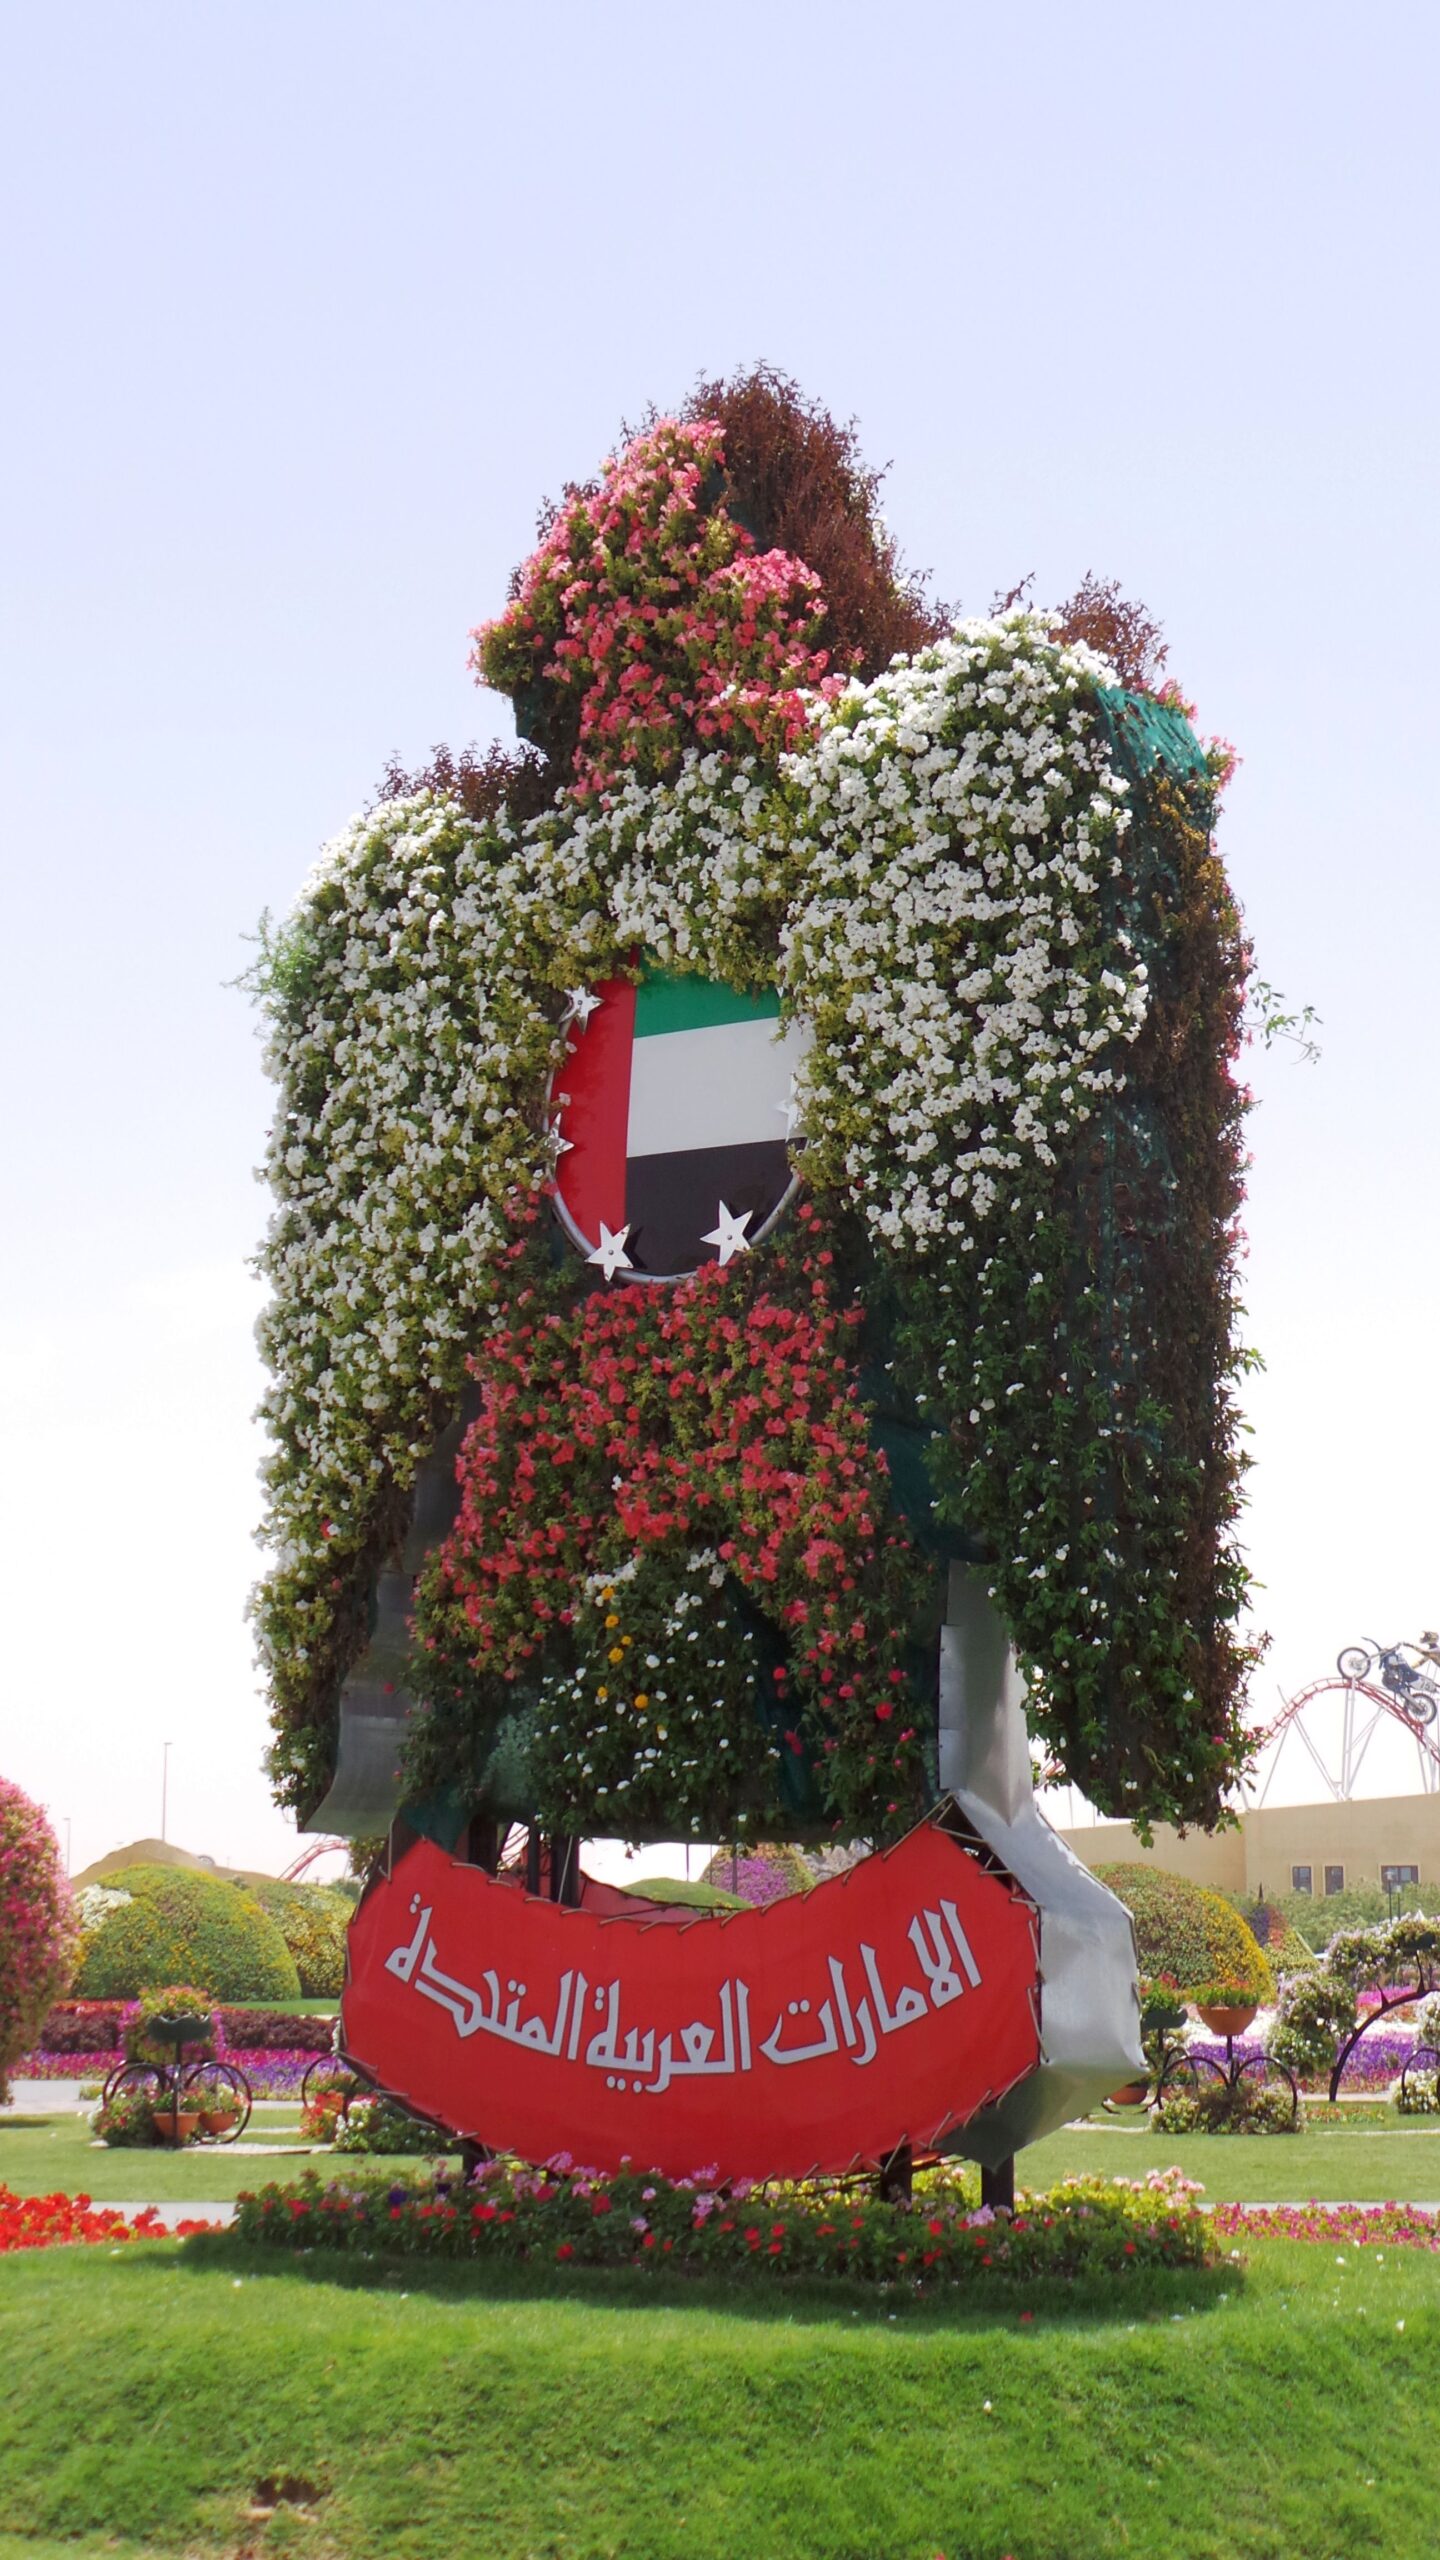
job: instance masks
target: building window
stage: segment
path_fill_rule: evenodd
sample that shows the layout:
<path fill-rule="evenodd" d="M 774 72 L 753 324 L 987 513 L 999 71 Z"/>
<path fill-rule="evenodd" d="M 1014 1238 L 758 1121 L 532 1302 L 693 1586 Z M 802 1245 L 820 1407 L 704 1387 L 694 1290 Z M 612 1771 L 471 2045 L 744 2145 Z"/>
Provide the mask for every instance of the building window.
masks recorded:
<path fill-rule="evenodd" d="M 1309 1894 L 1313 1892 L 1313 1869 L 1309 1864 L 1291 1866 L 1291 1888 L 1293 1892 Z"/>
<path fill-rule="evenodd" d="M 1408 1885 L 1418 1884 L 1420 1880 L 1418 1866 L 1414 1864 L 1388 1864 L 1381 1867 L 1381 1888 L 1388 1891 Z"/>
<path fill-rule="evenodd" d="M 1345 1872 L 1343 1865 L 1327 1864 L 1324 1870 L 1324 1890 L 1327 1897 L 1338 1894 L 1344 1890 Z"/>

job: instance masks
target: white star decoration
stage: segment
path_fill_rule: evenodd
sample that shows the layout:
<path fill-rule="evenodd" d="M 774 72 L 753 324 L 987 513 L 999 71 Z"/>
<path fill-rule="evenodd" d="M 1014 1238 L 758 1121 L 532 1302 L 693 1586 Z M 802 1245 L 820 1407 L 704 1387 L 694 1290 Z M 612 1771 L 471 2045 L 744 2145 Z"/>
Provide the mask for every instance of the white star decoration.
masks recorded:
<path fill-rule="evenodd" d="M 792 1075 L 788 1099 L 773 1106 L 774 1110 L 786 1119 L 785 1137 L 788 1141 L 800 1126 L 802 1117 L 801 1106 L 796 1096 L 796 1082 Z"/>
<path fill-rule="evenodd" d="M 602 1220 L 600 1226 L 600 1244 L 586 1256 L 588 1262 L 600 1267 L 606 1280 L 611 1280 L 619 1268 L 629 1269 L 633 1267 L 625 1247 L 630 1229 L 628 1223 L 613 1235 Z"/>
<path fill-rule="evenodd" d="M 716 1229 L 703 1236 L 701 1240 L 716 1247 L 720 1266 L 724 1267 L 736 1252 L 751 1249 L 745 1232 L 753 1212 L 744 1212 L 735 1217 L 722 1200 L 719 1204 L 719 1222 Z"/>
<path fill-rule="evenodd" d="M 565 1152 L 573 1151 L 573 1142 L 563 1136 L 559 1119 L 551 1125 L 549 1134 L 553 1154 L 557 1160 Z"/>
<path fill-rule="evenodd" d="M 573 1022 L 581 1029 L 585 1028 L 592 1013 L 599 1008 L 602 999 L 592 992 L 584 989 L 575 989 L 566 992 L 566 1009 L 561 1018 L 562 1027 Z"/>

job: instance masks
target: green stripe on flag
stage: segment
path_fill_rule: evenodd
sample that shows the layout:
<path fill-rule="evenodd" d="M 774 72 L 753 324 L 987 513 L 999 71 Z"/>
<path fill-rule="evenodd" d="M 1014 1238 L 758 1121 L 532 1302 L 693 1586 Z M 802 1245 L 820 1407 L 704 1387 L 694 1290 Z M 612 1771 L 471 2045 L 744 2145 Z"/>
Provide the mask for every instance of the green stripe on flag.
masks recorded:
<path fill-rule="evenodd" d="M 743 994 L 723 985 L 694 976 L 659 973 L 646 979 L 637 987 L 634 1033 L 635 1039 L 757 1020 L 779 1019 L 779 994 L 773 989 Z"/>

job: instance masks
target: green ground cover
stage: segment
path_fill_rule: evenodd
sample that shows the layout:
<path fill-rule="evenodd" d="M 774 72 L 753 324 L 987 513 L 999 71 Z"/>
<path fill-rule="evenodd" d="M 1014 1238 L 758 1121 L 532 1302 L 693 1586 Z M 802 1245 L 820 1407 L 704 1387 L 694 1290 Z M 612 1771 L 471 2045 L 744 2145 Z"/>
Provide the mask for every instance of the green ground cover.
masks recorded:
<path fill-rule="evenodd" d="M 1175 2165 L 1203 2185 L 1210 2199 L 1252 2201 L 1328 2200 L 1440 2202 L 1440 2120 L 1398 2118 L 1388 2127 L 1322 2126 L 1289 2138 L 1158 2137 L 1143 2124 L 1101 2124 L 1061 2132 L 1026 2150 L 1019 2165 L 1023 2182 L 1039 2188 L 1071 2175 L 1142 2177 L 1151 2169 Z M 241 2144 L 175 2153 L 95 2148 L 86 2116 L 0 2118 L 0 2182 L 18 2194 L 87 2191 L 99 2201 L 231 2200 L 242 2188 L 296 2173 L 301 2163 L 245 2158 L 256 2144 L 299 2142 L 298 2109 L 283 2104 L 258 2109 Z"/>
<path fill-rule="evenodd" d="M 1270 2201 L 1306 2200 L 1440 2202 L 1440 2126 L 1435 2119 L 1395 2118 L 1391 2126 L 1365 2128 L 1326 2124 L 1289 2136 L 1159 2136 L 1145 2124 L 1102 2124 L 1063 2130 L 1024 2151 L 1018 2169 L 1023 2181 L 1040 2188 L 1069 2175 L 1143 2177 L 1151 2168 L 1175 2165 L 1202 2184 L 1211 2200 Z"/>
<path fill-rule="evenodd" d="M 277 2109 L 272 2117 L 257 2112 L 250 2133 L 239 2143 L 181 2151 L 95 2147 L 86 2116 L 0 2119 L 0 2183 L 18 2195 L 88 2192 L 97 2202 L 166 2203 L 191 2199 L 226 2201 L 272 2177 L 286 2179 L 304 2167 L 305 2160 L 254 2156 L 257 2144 L 300 2142 L 298 2112 Z"/>
<path fill-rule="evenodd" d="M 1433 2551 L 1437 2461 L 1431 2428 L 1395 2418 L 1427 2407 L 1440 2345 L 1440 2271 L 1429 2255 L 1264 2243 L 1213 2275 L 1150 2273 L 1101 2294 L 1031 2285 L 986 2307 L 841 2286 L 726 2290 L 710 2282 L 293 2257 L 209 2241 L 194 2249 L 56 2250 L 0 2260 L 0 2560 L 127 2560 L 281 2553 L 303 2560 L 722 2560 L 747 2552 L 779 2560 L 1101 2560 L 1146 2549 L 1176 2560 L 1417 2560 Z M 257 2483 L 286 2473 L 314 2487 L 312 2512 L 250 2518 Z"/>

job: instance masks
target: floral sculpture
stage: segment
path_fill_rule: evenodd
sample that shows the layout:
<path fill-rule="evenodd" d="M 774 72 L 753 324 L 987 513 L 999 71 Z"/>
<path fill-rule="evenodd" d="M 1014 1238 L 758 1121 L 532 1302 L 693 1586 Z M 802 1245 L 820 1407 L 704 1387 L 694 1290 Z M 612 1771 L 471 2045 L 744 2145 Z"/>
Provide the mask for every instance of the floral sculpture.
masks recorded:
<path fill-rule="evenodd" d="M 446 1815 L 528 1819 L 561 1834 L 882 1840 L 910 1824 L 935 1795 L 935 1639 L 946 1559 L 978 1564 L 1015 1640 L 1051 1769 L 1126 1817 L 1208 1822 L 1245 1757 L 1237 1504 L 1235 1255 L 1244 1096 L 1234 1077 L 1248 952 L 1211 836 L 1227 756 L 1198 742 L 1144 621 L 1092 581 L 1063 617 L 1022 604 L 952 624 L 905 573 L 850 434 L 765 372 L 701 389 L 684 415 L 654 420 L 548 514 L 503 612 L 474 635 L 476 674 L 512 700 L 523 747 L 403 776 L 335 841 L 256 965 L 277 1099 L 269 1162 L 269 1569 L 255 1608 L 275 1709 L 274 1778 L 283 1801 L 312 1814 L 333 1778 L 341 1704 L 362 1681 L 404 1725 L 403 1795 Z M 648 1005 L 672 1022 L 767 1023 L 794 1066 L 778 1119 L 698 1226 L 683 1269 L 624 1210 L 638 1167 L 620 1132 L 615 1212 L 585 1224 L 574 1167 L 579 1086 L 621 1013 Z M 425 1531 L 424 1474 L 439 1443 L 454 1516 Z M 401 1640 L 381 1645 L 399 1576 Z"/>
<path fill-rule="evenodd" d="M 79 1927 L 55 1834 L 40 1808 L 12 1782 L 0 1778 L 0 2101 L 7 2093 L 7 2074 L 36 2039 L 42 2018 L 69 1986 L 78 1954 Z"/>

